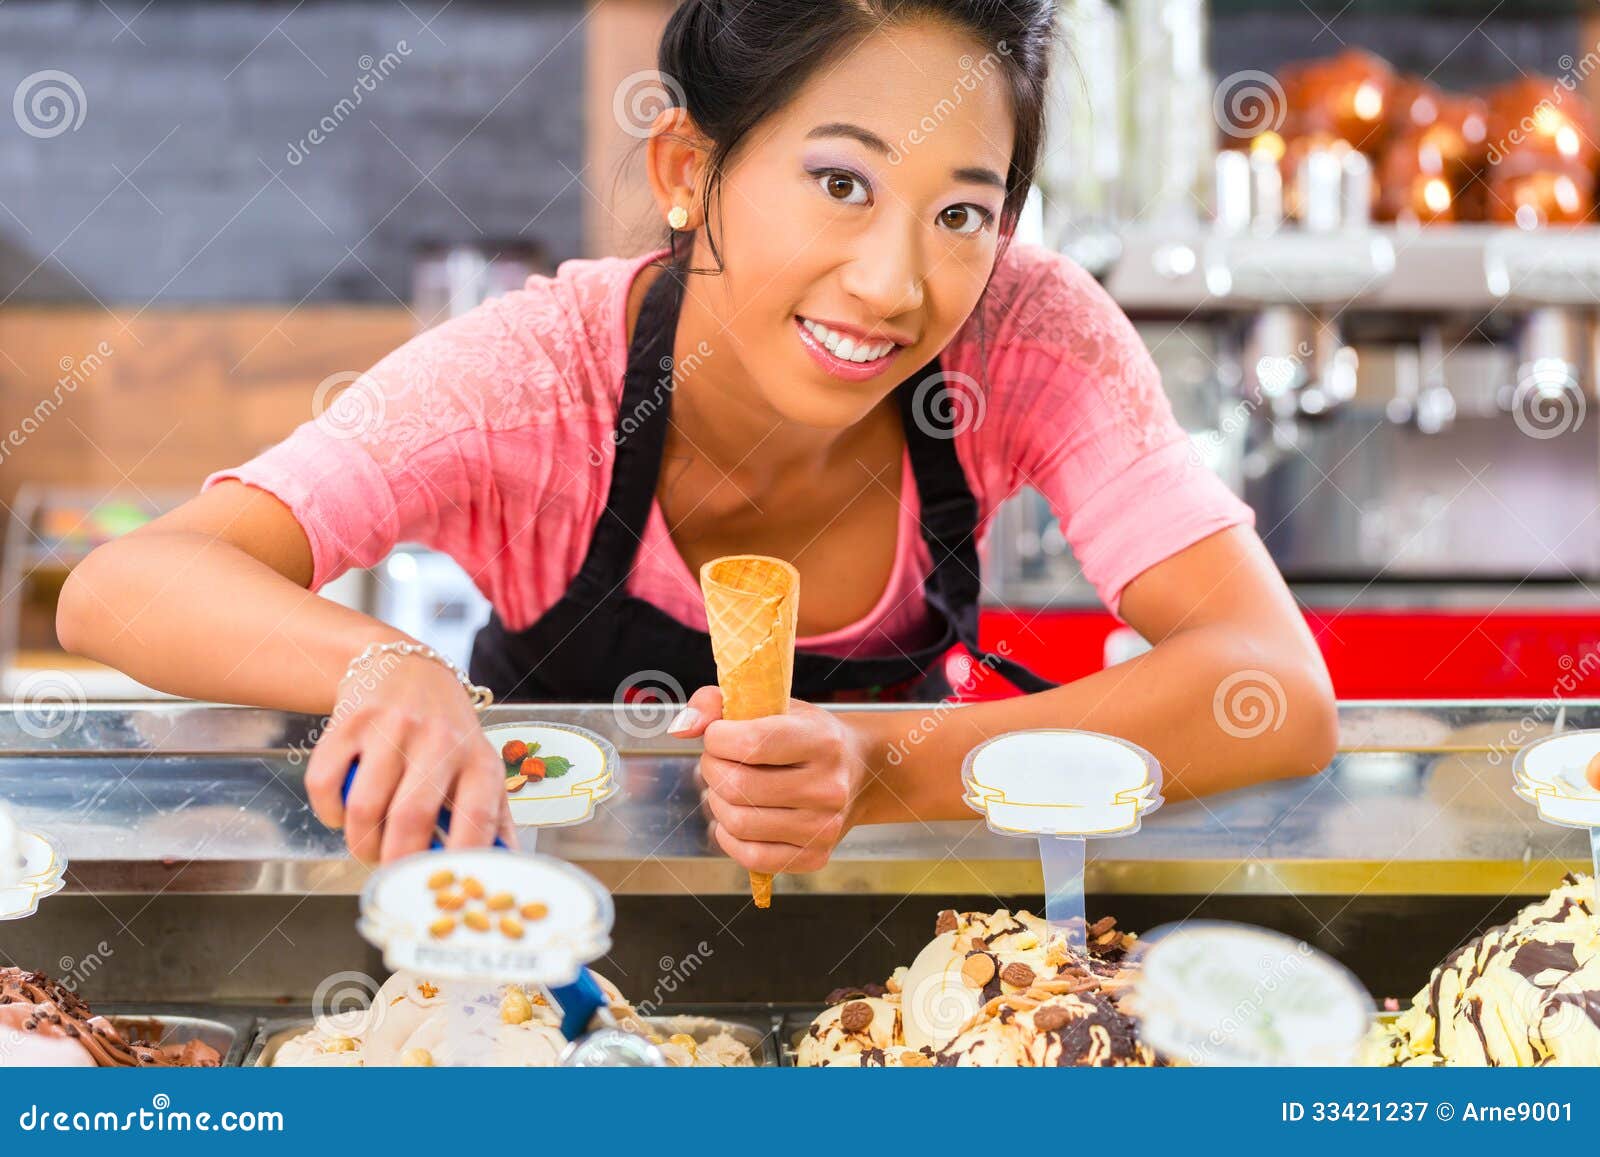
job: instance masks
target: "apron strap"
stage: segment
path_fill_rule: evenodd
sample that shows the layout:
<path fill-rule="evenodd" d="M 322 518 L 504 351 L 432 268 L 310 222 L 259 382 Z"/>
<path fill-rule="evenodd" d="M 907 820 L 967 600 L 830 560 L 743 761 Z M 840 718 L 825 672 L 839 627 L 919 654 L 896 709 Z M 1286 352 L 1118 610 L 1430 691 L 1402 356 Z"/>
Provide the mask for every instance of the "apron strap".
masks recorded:
<path fill-rule="evenodd" d="M 932 568 L 925 584 L 925 599 L 933 610 L 949 618 L 960 641 L 979 663 L 998 672 L 1025 693 L 1047 690 L 1059 685 L 1040 677 L 1013 660 L 983 651 L 978 642 L 979 604 L 982 588 L 976 544 L 978 505 L 956 451 L 954 416 L 964 412 L 965 401 L 950 390 L 951 375 L 944 372 L 937 356 L 920 371 L 903 382 L 898 390 L 898 400 L 921 505 L 921 530 L 932 557 Z"/>
<path fill-rule="evenodd" d="M 567 593 L 593 606 L 616 594 L 616 586 L 630 572 L 641 541 L 658 480 L 664 451 L 670 395 L 675 386 L 673 352 L 677 316 L 684 289 L 682 273 L 676 266 L 667 265 L 651 286 L 642 303 L 629 351 L 617 421 L 609 436 L 615 451 L 606 505 L 594 528 L 587 553 Z"/>

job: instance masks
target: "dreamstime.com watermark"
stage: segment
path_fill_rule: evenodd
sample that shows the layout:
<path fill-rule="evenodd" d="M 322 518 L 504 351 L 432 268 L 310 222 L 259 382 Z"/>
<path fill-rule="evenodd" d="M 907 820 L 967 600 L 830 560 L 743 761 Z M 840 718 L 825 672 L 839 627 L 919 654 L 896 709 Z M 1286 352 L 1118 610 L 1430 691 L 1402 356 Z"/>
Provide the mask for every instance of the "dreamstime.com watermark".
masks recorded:
<path fill-rule="evenodd" d="M 304 739 L 288 746 L 287 759 L 291 766 L 297 766 L 308 758 L 317 743 L 328 730 L 337 726 L 365 704 L 367 696 L 375 691 L 382 678 L 393 670 L 405 657 L 393 652 L 384 652 L 366 663 L 353 672 L 344 691 L 324 726 L 311 728 Z"/>
<path fill-rule="evenodd" d="M 62 987 L 70 992 L 77 993 L 79 987 L 102 968 L 115 954 L 110 944 L 103 940 L 96 943 L 90 952 L 80 957 L 64 956 L 58 959 L 55 977 Z"/>
<path fill-rule="evenodd" d="M 889 748 L 886 759 L 890 766 L 899 766 L 912 751 L 930 738 L 952 711 L 958 709 L 962 704 L 946 697 L 934 704 L 910 726 L 903 739 L 896 740 Z M 993 650 L 975 663 L 968 659 L 965 667 L 956 671 L 952 682 L 959 685 L 952 689 L 957 691 L 973 686 L 979 670 L 992 671 L 998 667 L 997 659 L 1010 658 L 1011 650 L 1007 641 L 1001 640 Z"/>
<path fill-rule="evenodd" d="M 1504 738 L 1490 745 L 1487 758 L 1491 765 L 1498 766 L 1515 755 L 1519 749 L 1544 732 L 1548 724 L 1564 709 L 1567 699 L 1581 689 L 1584 680 L 1600 670 L 1600 651 L 1590 647 L 1576 659 L 1570 654 L 1560 656 L 1557 662 L 1563 672 L 1547 697 L 1535 704 L 1533 708 L 1514 721 Z"/>
<path fill-rule="evenodd" d="M 613 115 L 618 126 L 628 135 L 640 140 L 648 138 L 652 133 L 655 120 L 662 112 L 675 107 L 685 107 L 687 102 L 684 90 L 676 78 L 653 69 L 648 69 L 635 72 L 624 78 L 616 87 L 613 94 Z"/>
<path fill-rule="evenodd" d="M 1269 73 L 1257 70 L 1242 70 L 1224 77 L 1217 85 L 1213 94 L 1213 116 L 1219 127 L 1234 138 L 1248 138 L 1262 133 L 1278 131 L 1283 125 L 1288 111 L 1286 94 L 1277 79 Z"/>
<path fill-rule="evenodd" d="M 1263 967 L 1250 992 L 1242 997 L 1213 1024 L 1205 1039 L 1188 1050 L 1187 1060 L 1193 1066 L 1205 1066 L 1239 1034 L 1249 1029 L 1260 1016 L 1267 999 L 1294 976 L 1314 952 L 1308 943 L 1297 943 L 1294 953 L 1275 957 L 1265 955 L 1259 962 Z"/>
<path fill-rule="evenodd" d="M 925 435 L 943 440 L 949 440 L 976 430 L 985 421 L 987 409 L 985 393 L 979 383 L 969 375 L 956 371 L 940 371 L 923 379 L 914 389 L 911 405 L 913 421 Z"/>
<path fill-rule="evenodd" d="M 622 415 L 607 437 L 615 448 L 636 432 L 644 422 L 663 406 L 684 381 L 698 370 L 713 351 L 708 343 L 702 340 L 691 353 L 682 358 L 662 357 L 658 363 L 661 375 L 650 395 L 638 401 L 626 414 Z M 590 446 L 587 458 L 591 466 L 598 467 L 606 459 L 600 445 Z"/>
<path fill-rule="evenodd" d="M 76 393 L 77 389 L 95 375 L 115 353 L 114 347 L 102 339 L 88 355 L 77 359 L 64 355 L 57 364 L 63 374 L 57 380 L 50 394 L 40 399 L 29 413 L 0 440 L 0 465 L 4 465 L 5 457 L 24 446 L 33 434 L 37 433 L 62 406 L 67 397 Z"/>
<path fill-rule="evenodd" d="M 279 1133 L 286 1131 L 285 1113 L 275 1110 L 225 1110 L 221 1112 L 173 1110 L 169 1094 L 157 1093 L 151 1099 L 150 1107 L 125 1112 L 76 1110 L 56 1110 L 34 1103 L 20 1113 L 17 1120 L 18 1129 L 26 1133 L 108 1133 L 266 1132 Z"/>
<path fill-rule="evenodd" d="M 35 739 L 51 740 L 76 727 L 86 712 L 88 701 L 86 689 L 77 676 L 68 672 L 50 669 L 34 671 L 22 679 L 13 694 L 12 704 L 19 729 Z"/>
<path fill-rule="evenodd" d="M 621 729 L 635 738 L 648 739 L 664 734 L 686 700 L 685 690 L 681 682 L 669 673 L 658 669 L 648 669 L 632 674 L 619 685 L 613 697 L 613 702 L 617 709 L 616 719 Z"/>
<path fill-rule="evenodd" d="M 905 136 L 891 147 L 888 157 L 890 164 L 897 166 L 903 162 L 910 150 L 926 142 L 955 112 L 964 102 L 966 95 L 972 93 L 1000 67 L 1001 59 L 1010 55 L 1008 41 L 1000 40 L 993 49 L 976 62 L 970 54 L 963 55 L 958 62 L 963 71 L 947 97 L 943 98 L 909 130 Z"/>
<path fill-rule="evenodd" d="M 375 92 L 380 82 L 388 78 L 399 66 L 403 58 L 409 57 L 412 51 L 404 38 L 396 42 L 395 48 L 376 60 L 369 54 L 362 55 L 357 62 L 361 71 L 351 88 L 351 95 L 340 99 L 329 113 L 324 115 L 304 137 L 288 143 L 286 157 L 289 166 L 298 166 L 304 162 L 313 148 L 326 142 L 363 102 L 365 96 Z"/>
<path fill-rule="evenodd" d="M 1236 739 L 1253 739 L 1271 731 L 1281 730 L 1286 718 L 1288 705 L 1286 693 L 1280 681 L 1270 673 L 1259 669 L 1247 669 L 1230 674 L 1220 682 L 1213 695 L 1213 713 L 1215 721 L 1224 732 Z"/>
<path fill-rule="evenodd" d="M 18 126 L 26 134 L 37 139 L 50 139 L 80 128 L 86 119 L 88 102 L 84 88 L 75 76 L 62 70 L 48 69 L 30 74 L 19 83 L 13 94 L 13 115 Z"/>
<path fill-rule="evenodd" d="M 654 1016 L 659 1008 L 678 992 L 680 988 L 714 956 L 714 948 L 703 939 L 696 944 L 694 950 L 679 958 L 664 954 L 658 961 L 659 975 L 648 997 L 634 1006 L 642 1016 Z"/>
<path fill-rule="evenodd" d="M 1554 135 L 1557 148 L 1565 155 L 1576 156 L 1580 150 L 1580 130 L 1560 110 L 1569 95 L 1576 93 L 1580 85 L 1600 68 L 1600 42 L 1577 61 L 1571 54 L 1563 54 L 1557 61 L 1561 74 L 1556 78 L 1549 95 L 1541 100 L 1499 139 L 1489 143 L 1486 155 L 1488 164 L 1496 165 L 1520 145 L 1536 138 Z"/>

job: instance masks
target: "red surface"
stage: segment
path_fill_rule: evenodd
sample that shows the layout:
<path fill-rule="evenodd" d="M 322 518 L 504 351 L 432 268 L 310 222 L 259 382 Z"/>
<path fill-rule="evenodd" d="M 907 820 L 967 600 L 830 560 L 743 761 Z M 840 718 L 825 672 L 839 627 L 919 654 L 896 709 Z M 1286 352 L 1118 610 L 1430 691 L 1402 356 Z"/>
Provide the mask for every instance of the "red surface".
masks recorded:
<path fill-rule="evenodd" d="M 1339 698 L 1544 698 L 1600 695 L 1600 608 L 1594 614 L 1484 610 L 1443 611 L 1309 610 L 1305 615 L 1322 648 Z M 1120 625 L 1109 613 L 1094 611 L 985 611 L 981 617 L 980 642 L 1054 681 L 1070 681 L 1104 668 L 1105 638 Z M 957 661 L 951 672 L 956 687 L 964 670 L 973 672 L 966 699 L 992 698 L 1009 693 L 1009 684 L 972 663 Z"/>

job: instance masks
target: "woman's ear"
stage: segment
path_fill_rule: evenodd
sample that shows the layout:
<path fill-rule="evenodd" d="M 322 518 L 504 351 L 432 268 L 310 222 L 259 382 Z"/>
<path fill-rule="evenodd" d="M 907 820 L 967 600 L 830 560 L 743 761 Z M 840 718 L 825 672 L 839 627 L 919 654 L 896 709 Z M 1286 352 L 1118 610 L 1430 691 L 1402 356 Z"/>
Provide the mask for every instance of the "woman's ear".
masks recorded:
<path fill-rule="evenodd" d="M 653 196 L 664 220 L 675 207 L 687 212 L 687 221 L 676 229 L 693 230 L 703 224 L 701 201 L 711 142 L 700 133 L 685 108 L 675 107 L 661 111 L 655 120 L 647 146 L 647 172 Z"/>

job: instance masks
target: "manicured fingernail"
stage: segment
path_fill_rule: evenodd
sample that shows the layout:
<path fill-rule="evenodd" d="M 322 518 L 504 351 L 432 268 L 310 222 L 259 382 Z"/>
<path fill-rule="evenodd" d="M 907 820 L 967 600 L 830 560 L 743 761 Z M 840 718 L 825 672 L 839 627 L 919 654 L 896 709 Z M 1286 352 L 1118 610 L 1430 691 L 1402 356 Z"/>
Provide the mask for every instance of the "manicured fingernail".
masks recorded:
<path fill-rule="evenodd" d="M 685 707 L 677 714 L 668 726 L 668 732 L 673 733 L 681 732 L 692 728 L 700 722 L 702 716 L 700 711 L 691 707 Z"/>

